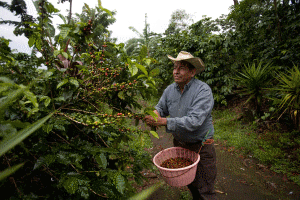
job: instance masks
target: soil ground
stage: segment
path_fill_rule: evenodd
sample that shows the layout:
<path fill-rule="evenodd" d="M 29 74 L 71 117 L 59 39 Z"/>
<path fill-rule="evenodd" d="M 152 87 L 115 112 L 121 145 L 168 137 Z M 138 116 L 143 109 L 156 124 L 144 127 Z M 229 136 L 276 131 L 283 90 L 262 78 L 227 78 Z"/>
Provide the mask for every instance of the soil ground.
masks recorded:
<path fill-rule="evenodd" d="M 215 187 L 217 194 L 218 200 L 286 200 L 284 199 L 293 200 L 300 200 L 300 187 L 297 185 L 287 180 L 286 176 L 272 172 L 266 167 L 258 163 L 253 159 L 249 157 L 247 158 L 241 156 L 224 147 L 219 141 L 215 141 L 215 146 L 217 154 L 217 164 L 218 172 Z M 190 200 L 192 198 L 186 186 L 178 188 L 165 184 L 154 192 L 147 200 Z M 172 147 L 172 135 L 166 133 L 164 129 L 160 128 L 158 131 L 159 139 L 152 137 L 153 147 L 149 150 L 153 156 L 160 151 L 167 148 Z M 145 173 L 145 176 L 150 177 L 146 185 L 142 186 L 140 189 L 142 190 L 163 179 L 158 171 L 155 173 Z"/>

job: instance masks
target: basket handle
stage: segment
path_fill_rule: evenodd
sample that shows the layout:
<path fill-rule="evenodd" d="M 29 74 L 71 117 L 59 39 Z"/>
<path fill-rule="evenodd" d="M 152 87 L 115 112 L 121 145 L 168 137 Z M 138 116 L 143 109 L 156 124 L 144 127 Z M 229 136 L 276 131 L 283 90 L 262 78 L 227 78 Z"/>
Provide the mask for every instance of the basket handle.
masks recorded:
<path fill-rule="evenodd" d="M 175 178 L 183 175 L 191 170 L 193 168 L 191 168 L 189 169 L 183 173 L 179 175 L 169 177 L 165 176 L 162 174 L 161 175 L 166 178 Z"/>

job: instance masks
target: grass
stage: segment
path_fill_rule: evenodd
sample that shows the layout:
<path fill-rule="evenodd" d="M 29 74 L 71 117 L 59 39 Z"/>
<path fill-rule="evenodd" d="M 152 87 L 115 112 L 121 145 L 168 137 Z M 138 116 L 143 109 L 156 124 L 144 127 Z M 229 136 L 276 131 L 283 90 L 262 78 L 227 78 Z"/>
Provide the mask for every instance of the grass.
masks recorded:
<path fill-rule="evenodd" d="M 287 133 L 275 131 L 265 130 L 261 133 L 257 133 L 257 126 L 250 124 L 243 124 L 241 121 L 237 120 L 237 116 L 235 112 L 229 108 L 225 110 L 217 110 L 213 112 L 215 133 L 214 138 L 226 146 L 230 151 L 234 151 L 245 155 L 249 155 L 258 160 L 262 164 L 267 165 L 274 172 L 285 174 L 291 180 L 300 186 L 300 132 L 295 132 Z"/>

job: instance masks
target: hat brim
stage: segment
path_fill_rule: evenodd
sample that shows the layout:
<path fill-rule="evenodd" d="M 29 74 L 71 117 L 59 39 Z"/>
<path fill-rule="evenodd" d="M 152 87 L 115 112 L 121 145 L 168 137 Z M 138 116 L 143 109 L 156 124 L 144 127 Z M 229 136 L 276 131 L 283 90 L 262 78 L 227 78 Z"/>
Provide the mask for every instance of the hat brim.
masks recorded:
<path fill-rule="evenodd" d="M 173 63 L 177 61 L 186 61 L 193 65 L 196 69 L 196 74 L 197 74 L 203 71 L 205 68 L 204 62 L 199 58 L 198 57 L 188 58 L 184 59 L 186 58 L 175 58 L 169 55 L 166 56 L 173 62 Z"/>

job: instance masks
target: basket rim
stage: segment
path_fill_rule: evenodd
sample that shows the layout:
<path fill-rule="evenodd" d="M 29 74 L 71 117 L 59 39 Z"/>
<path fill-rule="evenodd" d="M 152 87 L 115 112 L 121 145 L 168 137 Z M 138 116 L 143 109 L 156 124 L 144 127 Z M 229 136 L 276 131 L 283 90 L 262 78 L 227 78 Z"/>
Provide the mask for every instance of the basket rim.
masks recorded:
<path fill-rule="evenodd" d="M 179 147 L 172 147 L 165 149 L 159 152 L 154 156 L 153 161 L 154 165 L 160 169 L 167 171 L 173 172 L 185 170 L 189 169 L 193 167 L 199 163 L 200 159 L 200 155 L 195 152 L 185 148 Z M 159 155 L 164 151 L 169 150 L 172 149 L 182 149 L 190 151 L 196 154 L 197 154 L 197 159 L 193 164 L 182 168 L 178 168 L 174 169 L 166 168 L 160 166 L 155 162 L 155 158 L 156 159 L 158 155 Z"/>

